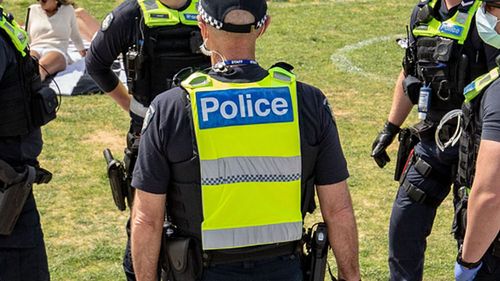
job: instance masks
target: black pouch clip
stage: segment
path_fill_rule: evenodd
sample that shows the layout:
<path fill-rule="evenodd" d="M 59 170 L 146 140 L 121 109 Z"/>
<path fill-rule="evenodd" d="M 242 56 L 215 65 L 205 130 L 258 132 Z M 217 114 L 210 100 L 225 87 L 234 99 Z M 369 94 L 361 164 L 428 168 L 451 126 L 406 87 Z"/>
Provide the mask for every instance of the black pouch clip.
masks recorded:
<path fill-rule="evenodd" d="M 167 238 L 164 244 L 164 252 L 168 260 L 168 275 L 172 277 L 173 280 L 178 281 L 195 281 L 200 277 L 202 272 L 201 249 L 199 249 L 195 239 L 188 237 Z"/>

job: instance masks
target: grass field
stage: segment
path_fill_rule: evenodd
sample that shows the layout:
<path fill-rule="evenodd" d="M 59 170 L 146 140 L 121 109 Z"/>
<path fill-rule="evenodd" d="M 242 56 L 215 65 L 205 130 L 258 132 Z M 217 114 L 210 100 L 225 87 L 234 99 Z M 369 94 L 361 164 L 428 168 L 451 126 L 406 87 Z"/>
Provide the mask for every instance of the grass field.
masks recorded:
<path fill-rule="evenodd" d="M 394 161 L 381 171 L 369 156 L 372 141 L 388 115 L 394 82 L 400 68 L 403 51 L 395 43 L 395 37 L 405 33 L 405 26 L 415 1 L 364 0 L 305 1 L 269 1 L 272 22 L 270 28 L 258 45 L 258 60 L 266 67 L 277 61 L 286 61 L 295 66 L 299 79 L 319 87 L 329 98 L 334 110 L 351 176 L 349 180 L 359 229 L 362 280 L 387 280 L 387 233 L 390 211 L 398 184 L 392 180 Z M 128 213 L 119 213 L 113 205 L 105 172 L 102 150 L 109 146 L 120 158 L 128 123 L 127 116 L 105 95 L 63 98 L 59 118 L 44 129 L 45 146 L 40 161 L 56 175 L 50 185 L 36 186 L 35 191 L 45 234 L 51 272 L 53 280 L 122 280 L 121 260 L 126 238 L 124 228 Z M 452 217 L 452 205 L 449 197 L 439 210 L 432 234 L 428 242 L 424 280 L 452 280 L 455 251 L 450 229 Z M 96 18 L 101 19 L 121 1 L 78 0 L 78 4 L 91 12 Z M 4 5 L 20 19 L 25 17 L 25 8 L 32 2 L 24 0 L 5 0 Z M 390 147 L 391 159 L 395 158 L 396 144 Z M 320 219 L 318 213 L 308 222 Z"/>

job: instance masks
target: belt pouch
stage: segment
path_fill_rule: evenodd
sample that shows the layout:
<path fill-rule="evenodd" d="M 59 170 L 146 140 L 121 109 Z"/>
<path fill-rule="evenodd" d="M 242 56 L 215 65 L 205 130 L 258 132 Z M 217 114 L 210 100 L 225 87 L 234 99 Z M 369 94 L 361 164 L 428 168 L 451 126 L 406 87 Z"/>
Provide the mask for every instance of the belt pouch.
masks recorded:
<path fill-rule="evenodd" d="M 164 265 L 164 270 L 169 271 L 169 275 L 176 281 L 195 281 L 201 276 L 202 268 L 201 255 L 201 251 L 198 247 L 195 239 L 187 237 L 178 237 L 174 238 L 165 239 L 163 246 L 165 255 L 168 260 L 168 270 Z"/>
<path fill-rule="evenodd" d="M 58 105 L 57 95 L 51 88 L 45 87 L 39 90 L 39 92 L 34 95 L 33 100 L 32 109 L 34 125 L 38 127 L 38 126 L 42 126 L 46 124 L 56 118 L 56 109 Z"/>

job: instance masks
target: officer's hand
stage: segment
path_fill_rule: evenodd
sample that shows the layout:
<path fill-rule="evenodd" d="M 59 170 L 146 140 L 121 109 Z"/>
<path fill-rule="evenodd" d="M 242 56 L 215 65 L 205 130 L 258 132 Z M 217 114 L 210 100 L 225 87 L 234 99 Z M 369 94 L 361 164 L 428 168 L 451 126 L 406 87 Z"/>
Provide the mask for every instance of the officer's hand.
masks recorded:
<path fill-rule="evenodd" d="M 470 281 L 474 280 L 474 279 L 482 265 L 482 263 L 478 266 L 474 268 L 470 269 L 464 267 L 457 262 L 455 264 L 455 280 L 458 281 Z"/>
<path fill-rule="evenodd" d="M 400 129 L 399 127 L 387 121 L 384 126 L 383 130 L 379 134 L 375 140 L 372 145 L 372 151 L 371 155 L 379 167 L 382 168 L 390 161 L 390 159 L 386 151 L 386 149 L 393 141 Z"/>

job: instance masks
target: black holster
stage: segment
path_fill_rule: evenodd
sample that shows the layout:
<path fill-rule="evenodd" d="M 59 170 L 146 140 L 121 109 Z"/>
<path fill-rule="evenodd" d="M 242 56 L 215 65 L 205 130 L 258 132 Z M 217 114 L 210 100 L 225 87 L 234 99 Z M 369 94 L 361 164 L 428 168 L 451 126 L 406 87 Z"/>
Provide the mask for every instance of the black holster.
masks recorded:
<path fill-rule="evenodd" d="M 114 159 L 113 155 L 109 149 L 105 149 L 103 152 L 107 165 L 107 173 L 111 189 L 113 199 L 116 206 L 120 211 L 124 211 L 126 208 L 125 201 L 128 192 L 126 184 L 126 178 L 123 163 L 118 160 Z"/>
<path fill-rule="evenodd" d="M 0 235 L 10 235 L 15 227 L 17 220 L 32 189 L 32 185 L 36 179 L 37 173 L 35 168 L 31 166 L 26 166 L 23 172 L 19 173 L 14 170 L 11 166 L 0 159 L 0 180 L 2 184 L 0 191 Z"/>
<path fill-rule="evenodd" d="M 131 184 L 133 171 L 138 154 L 138 149 L 140 137 L 139 136 L 129 132 L 127 135 L 127 146 L 125 149 L 123 162 L 115 159 L 109 149 L 105 149 L 103 152 L 107 165 L 107 173 L 109 180 L 112 194 L 115 204 L 120 211 L 124 211 L 127 204 L 130 209 L 133 203 L 134 193 Z"/>
<path fill-rule="evenodd" d="M 325 277 L 327 262 L 329 245 L 327 227 L 325 223 L 319 223 L 314 232 L 312 227 L 308 229 L 303 239 L 304 241 L 304 250 L 302 262 L 302 267 L 304 276 L 303 281 L 324 281 Z M 335 277 L 330 273 L 331 281 L 336 281 Z"/>
<path fill-rule="evenodd" d="M 409 157 L 414 147 L 419 141 L 419 139 L 416 130 L 412 127 L 408 127 L 410 128 L 405 128 L 401 130 L 398 137 L 399 141 L 399 145 L 395 169 L 394 180 L 399 181 L 408 162 Z"/>

